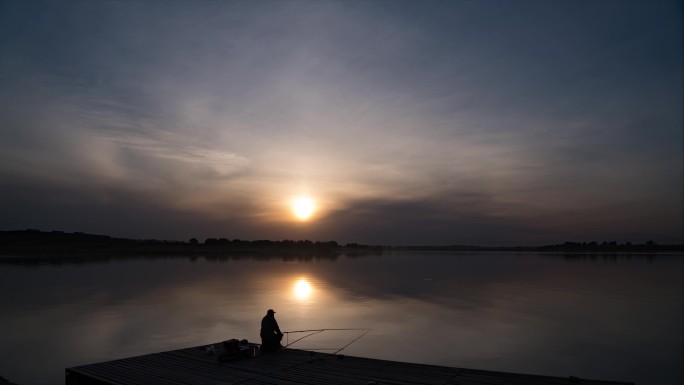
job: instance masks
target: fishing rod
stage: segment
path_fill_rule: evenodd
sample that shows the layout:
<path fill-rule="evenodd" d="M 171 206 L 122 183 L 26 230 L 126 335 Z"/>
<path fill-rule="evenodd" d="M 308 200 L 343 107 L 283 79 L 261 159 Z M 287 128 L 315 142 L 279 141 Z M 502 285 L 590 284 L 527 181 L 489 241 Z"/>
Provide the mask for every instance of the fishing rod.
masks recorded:
<path fill-rule="evenodd" d="M 350 342 L 338 350 L 333 353 L 333 354 L 337 354 L 338 353 L 359 339 L 364 336 L 372 330 L 373 329 L 367 329 L 365 332 Z"/>
<path fill-rule="evenodd" d="M 338 349 L 332 354 L 336 354 L 338 353 L 359 339 L 364 336 L 372 330 L 371 328 L 327 328 L 323 329 L 313 329 L 307 330 L 287 331 L 282 334 L 287 334 L 287 338 L 286 347 L 290 346 L 295 343 L 303 339 L 316 334 L 326 331 L 365 331 L 363 333 L 339 349 L 335 348 L 317 349 L 313 350 L 333 350 Z M 306 335 L 297 339 L 291 343 L 289 343 L 289 333 L 310 333 Z"/>
<path fill-rule="evenodd" d="M 299 341 L 312 335 L 317 334 L 326 330 L 322 329 L 320 330 L 310 331 L 313 333 L 308 334 L 303 337 L 297 339 L 291 343 L 289 343 L 289 333 L 293 333 L 304 332 L 306 331 L 288 332 L 284 332 L 284 334 L 287 334 L 286 346 L 284 347 L 287 347 Z"/>
<path fill-rule="evenodd" d="M 314 332 L 312 331 L 352 331 L 369 330 L 371 330 L 367 328 L 328 328 L 324 329 L 317 329 L 305 330 L 291 331 L 287 331 L 283 332 L 284 334 L 291 333 Z"/>
<path fill-rule="evenodd" d="M 289 340 L 289 333 L 310 333 L 296 340 L 291 343 L 286 344 L 285 348 L 303 339 L 315 334 L 326 331 L 364 331 L 364 333 L 354 339 L 350 342 L 345 345 L 341 348 L 330 348 L 308 349 L 306 350 L 337 350 L 331 355 L 335 355 L 374 329 L 368 328 L 329 328 L 325 329 L 313 329 L 309 330 L 287 331 L 281 333 L 288 335 L 288 342 Z M 234 385 L 243 383 L 247 381 L 251 381 L 257 378 L 269 375 L 268 373 L 262 373 L 256 377 L 252 377 L 244 379 L 234 383 Z"/>

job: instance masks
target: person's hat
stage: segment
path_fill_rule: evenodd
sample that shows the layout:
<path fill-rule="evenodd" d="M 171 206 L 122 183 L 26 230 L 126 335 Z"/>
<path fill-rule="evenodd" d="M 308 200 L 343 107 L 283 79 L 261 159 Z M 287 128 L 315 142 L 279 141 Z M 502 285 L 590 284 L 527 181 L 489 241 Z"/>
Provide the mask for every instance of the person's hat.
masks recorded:
<path fill-rule="evenodd" d="M 267 314 L 269 314 L 274 313 L 272 314 L 276 313 L 273 309 L 268 309 Z"/>

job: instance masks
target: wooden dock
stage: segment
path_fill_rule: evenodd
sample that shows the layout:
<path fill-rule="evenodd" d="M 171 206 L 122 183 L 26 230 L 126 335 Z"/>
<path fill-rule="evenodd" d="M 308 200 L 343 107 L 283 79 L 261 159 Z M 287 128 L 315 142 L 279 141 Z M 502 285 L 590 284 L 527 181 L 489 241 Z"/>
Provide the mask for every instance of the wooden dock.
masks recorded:
<path fill-rule="evenodd" d="M 215 354 L 207 351 L 207 345 L 158 353 L 75 367 L 66 369 L 66 385 L 155 385 L 159 384 L 182 385 L 393 385 L 558 385 L 566 384 L 603 385 L 631 384 L 623 382 L 591 380 L 572 377 L 556 377 L 469 369 L 398 362 L 291 349 L 284 349 L 277 352 L 238 358 L 227 356 L 222 351 L 221 344 L 217 342 Z"/>

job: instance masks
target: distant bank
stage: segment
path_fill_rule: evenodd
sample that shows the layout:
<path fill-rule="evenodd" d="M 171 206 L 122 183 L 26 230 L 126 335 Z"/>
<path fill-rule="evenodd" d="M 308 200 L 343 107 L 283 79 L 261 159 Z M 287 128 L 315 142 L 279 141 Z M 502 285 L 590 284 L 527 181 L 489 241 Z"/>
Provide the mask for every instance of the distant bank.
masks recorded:
<path fill-rule="evenodd" d="M 69 233 L 60 231 L 42 231 L 34 229 L 26 230 L 0 231 L 0 254 L 24 255 L 53 253 L 70 254 L 90 253 L 110 255 L 115 254 L 212 254 L 251 253 L 272 252 L 317 255 L 341 253 L 353 254 L 380 253 L 398 251 L 432 251 L 436 252 L 459 251 L 525 251 L 548 252 L 580 252 L 603 253 L 630 252 L 636 253 L 673 252 L 684 252 L 684 246 L 680 244 L 671 244 L 663 245 L 650 241 L 643 243 L 619 243 L 612 241 L 568 242 L 542 246 L 507 246 L 503 247 L 460 245 L 416 245 L 410 246 L 365 245 L 355 243 L 339 244 L 335 241 L 287 240 L 272 241 L 268 240 L 246 240 L 222 238 L 207 238 L 203 241 L 193 238 L 186 241 L 117 238 L 104 235 L 87 234 L 80 232 Z"/>

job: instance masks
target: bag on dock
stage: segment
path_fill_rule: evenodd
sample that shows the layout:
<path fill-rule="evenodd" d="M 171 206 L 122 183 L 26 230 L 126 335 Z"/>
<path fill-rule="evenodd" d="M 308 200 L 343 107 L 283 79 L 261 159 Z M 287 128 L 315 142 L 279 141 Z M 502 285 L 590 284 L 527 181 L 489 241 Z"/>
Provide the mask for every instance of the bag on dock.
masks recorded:
<path fill-rule="evenodd" d="M 239 341 L 236 339 L 231 339 L 222 342 L 222 345 L 225 352 L 230 354 L 231 353 L 238 353 L 240 352 L 240 348 Z"/>
<path fill-rule="evenodd" d="M 242 358 L 249 358 L 257 356 L 259 353 L 258 345 L 254 344 L 250 344 L 248 340 L 244 339 L 240 341 L 234 339 L 230 339 L 221 342 L 222 351 L 218 358 L 219 361 L 224 362 L 236 360 Z"/>

